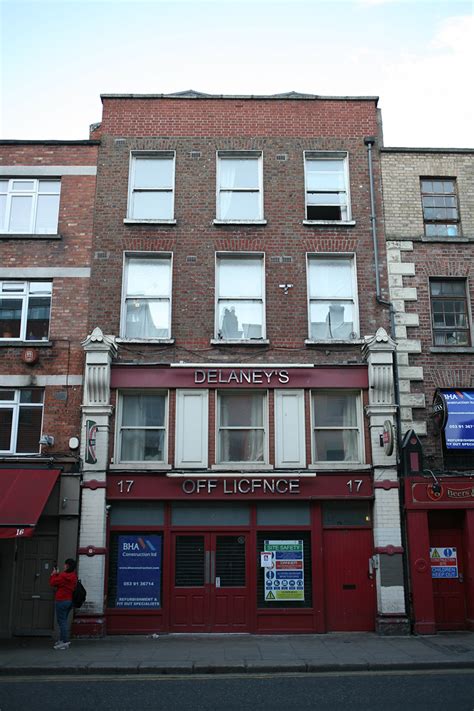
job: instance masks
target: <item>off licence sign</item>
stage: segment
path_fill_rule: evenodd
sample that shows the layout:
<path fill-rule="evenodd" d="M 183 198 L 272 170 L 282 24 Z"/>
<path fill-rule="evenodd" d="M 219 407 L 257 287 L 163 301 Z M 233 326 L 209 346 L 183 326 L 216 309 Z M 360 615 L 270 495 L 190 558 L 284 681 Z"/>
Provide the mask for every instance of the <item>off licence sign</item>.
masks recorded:
<path fill-rule="evenodd" d="M 304 552 L 302 540 L 287 540 L 283 541 L 269 540 L 264 542 L 264 551 L 271 554 L 272 558 L 271 566 L 264 569 L 265 583 L 265 601 L 273 602 L 304 601 Z"/>
<path fill-rule="evenodd" d="M 430 559 L 432 575 L 432 578 L 458 578 L 458 573 L 457 552 L 456 547 L 451 547 L 438 547 L 430 548 Z"/>

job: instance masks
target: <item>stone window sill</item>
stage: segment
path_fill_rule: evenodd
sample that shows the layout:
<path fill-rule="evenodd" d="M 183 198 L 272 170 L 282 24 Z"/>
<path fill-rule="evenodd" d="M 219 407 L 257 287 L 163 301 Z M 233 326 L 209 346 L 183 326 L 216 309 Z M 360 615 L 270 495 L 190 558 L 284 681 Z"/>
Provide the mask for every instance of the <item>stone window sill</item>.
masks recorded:
<path fill-rule="evenodd" d="M 303 220 L 303 225 L 308 226 L 326 226 L 347 227 L 351 227 L 357 225 L 355 220 L 346 221 L 332 220 Z"/>
<path fill-rule="evenodd" d="M 160 339 L 135 339 L 121 338 L 117 338 L 116 341 L 118 343 L 129 344 L 152 345 L 159 345 L 161 344 L 166 345 L 175 344 L 175 338 L 164 339 L 166 338 Z"/>
<path fill-rule="evenodd" d="M 261 220 L 226 220 L 214 219 L 213 224 L 217 226 L 234 225 L 241 226 L 248 225 L 252 226 L 259 225 L 266 225 L 268 221 L 263 219 Z"/>
<path fill-rule="evenodd" d="M 464 237 L 466 236 L 446 237 L 437 236 L 435 237 L 429 237 L 423 234 L 419 239 L 423 242 L 448 243 L 466 243 L 474 241 L 474 238 Z"/>
<path fill-rule="evenodd" d="M 123 221 L 124 224 L 131 225 L 137 224 L 138 225 L 142 224 L 149 225 L 176 225 L 177 223 L 176 219 L 145 219 L 125 218 Z"/>
<path fill-rule="evenodd" d="M 269 345 L 270 341 L 267 339 L 238 339 L 234 340 L 216 339 L 211 339 L 210 342 L 211 345 L 236 346 L 250 346 Z"/>
<path fill-rule="evenodd" d="M 113 463 L 109 465 L 109 470 L 114 471 L 139 471 L 143 470 L 150 471 L 150 470 L 157 471 L 167 471 L 172 469 L 171 465 L 160 462 L 132 462 L 128 463 L 121 463 L 115 464 Z"/>
<path fill-rule="evenodd" d="M 336 473 L 339 471 L 369 471 L 372 469 L 372 465 L 368 464 L 334 461 L 336 462 L 323 462 L 314 464 L 310 464 L 308 467 L 309 470 L 314 470 L 324 472 L 331 471 Z"/>
<path fill-rule="evenodd" d="M 24 341 L 9 339 L 0 339 L 0 347 L 14 347 L 25 348 L 32 347 L 36 348 L 47 347 L 53 347 L 53 342 L 49 340 L 37 340 L 39 341 L 32 340 Z"/>
<path fill-rule="evenodd" d="M 62 234 L 47 234 L 25 233 L 3 233 L 3 231 L 0 235 L 0 239 L 20 239 L 24 240 L 26 239 L 43 240 L 62 240 Z"/>
<path fill-rule="evenodd" d="M 224 473 L 227 472 L 239 472 L 244 474 L 251 473 L 268 472 L 273 471 L 274 468 L 273 465 L 263 464 L 249 464 L 242 462 L 243 463 L 227 464 L 217 464 L 211 465 L 210 469 L 216 472 L 220 471 Z"/>
<path fill-rule="evenodd" d="M 471 355 L 474 354 L 474 347 L 438 346 L 433 346 L 429 349 L 431 353 L 453 354 L 451 353 L 460 354 L 467 354 Z"/>
<path fill-rule="evenodd" d="M 355 345 L 360 345 L 364 343 L 363 339 L 358 338 L 356 339 L 345 339 L 337 340 L 339 339 L 325 340 L 319 340 L 305 339 L 305 346 L 325 346 Z"/>

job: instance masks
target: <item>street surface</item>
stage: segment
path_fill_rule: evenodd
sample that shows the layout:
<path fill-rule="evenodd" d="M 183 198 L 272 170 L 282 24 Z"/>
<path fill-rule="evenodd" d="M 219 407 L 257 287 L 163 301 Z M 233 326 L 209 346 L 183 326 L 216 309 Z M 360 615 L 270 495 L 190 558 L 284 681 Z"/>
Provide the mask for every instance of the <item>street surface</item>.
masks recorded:
<path fill-rule="evenodd" d="M 119 711 L 268 711 L 276 710 L 301 711 L 378 711 L 439 711 L 474 711 L 474 671 L 470 670 L 456 672 L 440 671 L 403 672 L 377 672 L 302 674 L 189 675 L 175 676 L 160 675 L 98 676 L 93 675 L 5 677 L 0 678 L 0 711 L 100 711 L 104 709 Z"/>

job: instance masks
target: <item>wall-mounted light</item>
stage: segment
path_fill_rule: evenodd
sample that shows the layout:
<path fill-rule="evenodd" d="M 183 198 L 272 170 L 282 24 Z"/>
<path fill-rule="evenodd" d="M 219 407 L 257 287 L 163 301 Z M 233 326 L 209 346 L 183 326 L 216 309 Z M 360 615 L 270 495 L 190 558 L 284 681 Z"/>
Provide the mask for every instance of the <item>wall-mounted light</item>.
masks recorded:
<path fill-rule="evenodd" d="M 45 434 L 43 434 L 40 438 L 39 443 L 40 445 L 47 446 L 53 446 L 55 441 L 55 440 L 54 436 Z"/>
<path fill-rule="evenodd" d="M 286 295 L 289 293 L 289 289 L 293 288 L 294 285 L 290 283 L 285 283 L 283 284 L 279 284 L 279 288 L 282 289 L 284 294 Z"/>

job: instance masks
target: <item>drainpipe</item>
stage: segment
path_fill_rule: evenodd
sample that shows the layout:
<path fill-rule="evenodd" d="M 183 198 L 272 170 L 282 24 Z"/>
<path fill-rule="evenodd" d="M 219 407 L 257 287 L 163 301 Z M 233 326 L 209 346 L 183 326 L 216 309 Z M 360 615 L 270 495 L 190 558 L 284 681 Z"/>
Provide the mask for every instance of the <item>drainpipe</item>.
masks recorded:
<path fill-rule="evenodd" d="M 392 302 L 385 300 L 381 297 L 381 293 L 379 269 L 379 261 L 376 218 L 375 197 L 372 157 L 372 148 L 376 141 L 376 137 L 365 137 L 364 142 L 367 147 L 370 191 L 370 202 L 371 210 L 370 217 L 373 247 L 376 289 L 376 301 L 379 305 L 389 307 L 390 321 L 390 334 L 393 340 L 396 340 L 395 333 L 395 310 Z M 394 397 L 396 408 L 397 441 L 398 447 L 398 456 L 400 451 L 401 434 L 400 397 L 398 372 L 397 353 L 396 349 L 393 354 Z M 397 456 L 397 463 L 401 459 Z M 398 466 L 399 474 L 401 468 Z"/>
<path fill-rule="evenodd" d="M 372 149 L 376 142 L 376 137 L 371 136 L 364 139 L 364 143 L 367 147 L 370 194 L 370 217 L 373 246 L 376 291 L 375 296 L 377 304 L 388 307 L 390 318 L 390 334 L 393 340 L 396 341 L 395 330 L 395 309 L 392 302 L 382 298 L 380 284 L 376 215 L 374 179 L 373 172 Z M 397 350 L 393 351 L 393 369 L 394 397 L 396 409 L 395 418 L 396 422 L 397 458 L 397 472 L 399 480 L 402 485 L 404 472 L 402 466 L 400 455 L 402 438 L 401 432 L 400 395 L 399 384 Z M 410 619 L 413 619 L 411 608 L 411 584 L 408 567 L 408 539 L 405 519 L 404 500 L 404 490 L 401 484 L 399 491 L 400 495 L 400 518 L 402 539 L 405 551 L 403 558 L 403 565 L 405 581 L 405 598 L 406 606 Z"/>

